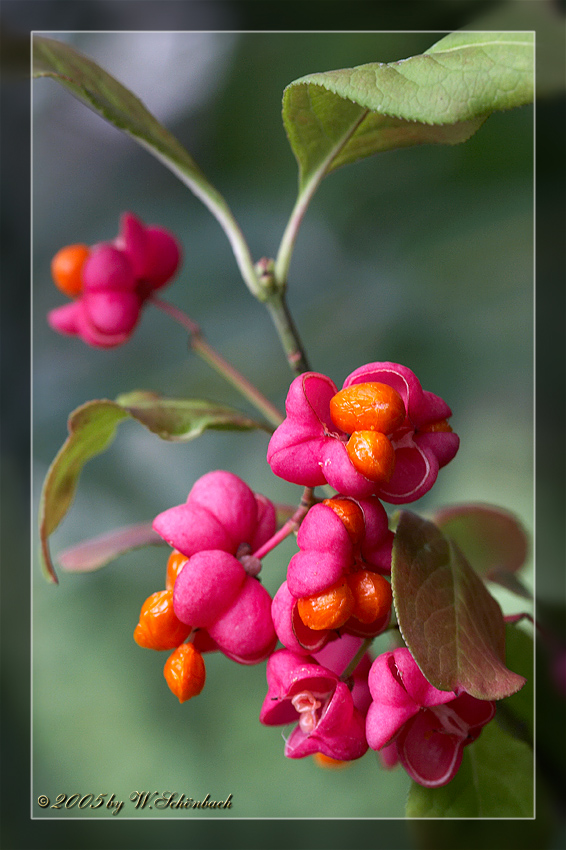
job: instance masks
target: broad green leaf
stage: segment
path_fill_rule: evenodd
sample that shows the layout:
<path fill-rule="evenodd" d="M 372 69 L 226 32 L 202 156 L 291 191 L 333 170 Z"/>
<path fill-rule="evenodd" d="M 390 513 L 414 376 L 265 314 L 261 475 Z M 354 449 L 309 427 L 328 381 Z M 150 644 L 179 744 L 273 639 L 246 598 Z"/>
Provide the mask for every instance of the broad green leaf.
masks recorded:
<path fill-rule="evenodd" d="M 534 80 L 534 42 L 532 33 L 461 33 L 451 34 L 435 44 L 424 54 L 388 64 L 375 62 L 353 68 L 310 74 L 291 83 L 285 90 L 283 100 L 283 119 L 292 149 L 298 162 L 300 192 L 312 191 L 312 185 L 340 166 L 382 151 L 424 143 L 454 144 L 468 140 L 493 111 L 524 105 L 532 101 Z"/>
<path fill-rule="evenodd" d="M 462 764 L 455 778 L 446 785 L 439 788 L 426 788 L 413 782 L 410 788 L 405 815 L 411 818 L 532 818 L 534 813 L 533 784 L 534 767 L 532 750 L 527 744 L 512 737 L 492 721 L 482 731 L 478 739 L 464 748 Z"/>
<path fill-rule="evenodd" d="M 106 534 L 87 540 L 60 553 L 57 559 L 59 564 L 65 571 L 81 573 L 94 571 L 104 566 L 128 551 L 150 545 L 165 545 L 165 541 L 152 529 L 151 523 L 140 523 L 113 530 Z"/>
<path fill-rule="evenodd" d="M 440 509 L 433 514 L 433 522 L 449 537 L 457 544 L 470 564 L 483 578 L 497 583 L 525 598 L 531 598 L 531 594 L 514 575 L 524 564 L 528 554 L 529 545 L 527 535 L 521 524 L 513 514 L 495 506 L 480 504 L 462 504 Z"/>
<path fill-rule="evenodd" d="M 500 607 L 455 544 L 444 536 L 435 525 L 410 512 L 402 511 L 395 535 L 391 576 L 396 614 L 402 636 L 427 680 L 440 690 L 464 690 L 477 698 L 495 700 L 504 698 L 518 691 L 526 683 L 523 677 L 507 669 L 504 662 L 505 642 L 505 625 Z"/>
<path fill-rule="evenodd" d="M 136 420 L 163 439 L 173 441 L 187 441 L 195 438 L 208 429 L 249 430 L 267 427 L 233 409 L 216 403 L 198 399 L 167 399 L 148 392 L 134 392 L 120 396 L 116 401 L 98 400 L 88 402 L 75 410 L 70 416 L 68 422 L 69 436 L 51 465 L 44 483 L 39 505 L 39 523 L 43 570 L 50 580 L 57 581 L 49 550 L 48 539 L 67 513 L 75 494 L 79 476 L 86 462 L 106 449 L 114 438 L 119 422 L 127 418 Z"/>
<path fill-rule="evenodd" d="M 506 2 L 486 5 L 479 15 L 474 15 L 466 29 L 478 31 L 498 31 L 503 30 L 536 32 L 537 49 L 536 62 L 536 91 L 537 99 L 559 95 L 562 96 L 566 87 L 566 77 L 564 73 L 564 23 L 563 8 L 550 2 L 538 2 Z"/>

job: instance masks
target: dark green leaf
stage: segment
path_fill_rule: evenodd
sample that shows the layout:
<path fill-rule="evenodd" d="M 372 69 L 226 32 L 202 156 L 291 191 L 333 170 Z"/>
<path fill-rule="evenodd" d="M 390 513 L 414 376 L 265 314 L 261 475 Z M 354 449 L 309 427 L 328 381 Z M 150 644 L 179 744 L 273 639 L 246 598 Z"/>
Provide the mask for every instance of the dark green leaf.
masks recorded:
<path fill-rule="evenodd" d="M 484 578 L 497 583 L 525 598 L 531 598 L 530 592 L 519 582 L 514 574 L 524 565 L 528 552 L 528 539 L 525 531 L 516 517 L 507 511 L 495 506 L 480 504 L 464 504 L 443 508 L 435 512 L 432 518 L 435 524 L 456 543 L 476 572 Z"/>
<path fill-rule="evenodd" d="M 464 748 L 462 764 L 455 778 L 445 786 L 433 789 L 412 783 L 407 801 L 406 816 L 414 818 L 533 818 L 534 801 L 533 796 L 533 754 L 529 746 L 507 734 L 493 721 L 484 728 L 476 741 Z"/>
<path fill-rule="evenodd" d="M 147 392 L 134 392 L 120 396 L 117 400 L 95 400 L 82 405 L 71 414 L 68 421 L 69 436 L 51 465 L 44 483 L 39 505 L 39 523 L 43 570 L 50 580 L 57 581 L 49 550 L 48 539 L 67 513 L 75 494 L 79 476 L 86 462 L 106 449 L 114 438 L 118 423 L 126 418 L 133 418 L 163 439 L 176 442 L 194 439 L 208 429 L 247 430 L 266 427 L 229 407 L 198 399 L 167 399 Z"/>
<path fill-rule="evenodd" d="M 507 669 L 504 662 L 505 628 L 501 609 L 455 544 L 446 538 L 435 525 L 410 512 L 402 511 L 396 531 L 393 552 L 391 577 L 396 614 L 402 636 L 427 680 L 441 690 L 464 690 L 477 698 L 495 700 L 511 695 L 524 685 L 525 679 Z"/>
<path fill-rule="evenodd" d="M 505 728 L 532 745 L 534 726 L 534 651 L 533 638 L 522 629 L 512 624 L 506 624 L 506 663 L 513 669 L 526 678 L 526 684 L 521 690 L 498 703 L 498 718 Z"/>
<path fill-rule="evenodd" d="M 334 169 L 381 151 L 423 143 L 453 144 L 467 140 L 492 112 L 529 103 L 533 97 L 534 71 L 534 42 L 532 33 L 455 33 L 441 40 L 422 55 L 387 64 L 375 62 L 357 67 L 307 75 L 291 83 L 285 90 L 283 100 L 283 119 L 291 146 L 299 164 L 301 192 L 306 191 Z"/>

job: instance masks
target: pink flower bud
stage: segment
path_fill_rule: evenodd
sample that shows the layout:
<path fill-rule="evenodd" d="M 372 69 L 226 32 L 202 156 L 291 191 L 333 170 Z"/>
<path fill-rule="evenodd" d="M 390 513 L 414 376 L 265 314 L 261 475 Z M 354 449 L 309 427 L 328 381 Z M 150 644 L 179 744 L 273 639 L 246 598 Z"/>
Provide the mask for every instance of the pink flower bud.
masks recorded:
<path fill-rule="evenodd" d="M 126 254 L 110 244 L 102 244 L 93 248 L 82 269 L 83 289 L 91 291 L 98 290 L 111 291 L 134 290 L 136 285 L 136 279 L 132 265 Z"/>
<path fill-rule="evenodd" d="M 286 741 L 284 754 L 290 758 L 301 758 L 319 752 L 330 757 L 344 761 L 360 758 L 367 750 L 363 714 L 355 707 L 352 695 L 347 685 L 339 679 L 335 672 L 316 663 L 313 658 L 295 654 L 287 650 L 278 650 L 269 657 L 266 670 L 268 689 L 260 714 L 260 721 L 266 725 L 285 725 L 294 722 L 298 723 Z"/>
<path fill-rule="evenodd" d="M 255 664 L 264 660 L 274 651 L 277 640 L 271 617 L 271 598 L 266 590 L 256 578 L 247 576 L 231 607 L 208 628 L 209 633 L 224 654 L 241 664 Z"/>
<path fill-rule="evenodd" d="M 264 660 L 274 650 L 277 639 L 271 616 L 272 599 L 256 577 L 262 564 L 251 554 L 275 533 L 276 519 L 275 508 L 269 500 L 253 491 L 238 477 L 226 471 L 214 471 L 203 476 L 195 482 L 185 503 L 165 511 L 154 520 L 153 527 L 174 549 L 189 557 L 174 583 L 174 608 L 177 617 L 183 622 L 206 631 L 207 638 L 228 657 L 242 664 L 254 664 Z"/>
<path fill-rule="evenodd" d="M 360 385 L 385 385 L 397 400 L 401 415 L 390 419 L 391 429 L 382 434 L 382 442 L 389 446 L 388 472 L 382 479 L 370 477 L 353 463 L 349 443 L 351 434 L 364 434 L 366 429 L 379 431 L 379 426 L 359 424 L 360 430 L 347 433 L 336 424 L 331 415 L 331 403 L 338 394 L 337 386 L 327 376 L 312 372 L 302 374 L 291 383 L 286 403 L 287 417 L 274 433 L 270 441 L 267 458 L 274 473 L 284 479 L 305 486 L 314 487 L 328 483 L 344 495 L 363 498 L 374 494 L 384 501 L 396 504 L 411 502 L 423 496 L 434 484 L 439 469 L 450 461 L 457 452 L 459 440 L 446 421 L 451 415 L 451 410 L 438 396 L 423 390 L 414 373 L 402 365 L 386 362 L 377 362 L 358 368 L 346 379 L 343 390 Z M 403 407 L 406 415 L 402 420 Z"/>
<path fill-rule="evenodd" d="M 463 748 L 477 738 L 483 726 L 492 719 L 495 713 L 495 702 L 477 699 L 464 692 L 458 695 L 454 692 L 438 690 L 426 680 L 406 647 L 381 654 L 374 662 L 369 673 L 368 682 L 373 701 L 368 710 L 366 721 L 367 740 L 371 749 L 380 750 L 387 748 L 387 762 L 395 762 L 389 747 L 395 746 L 397 757 L 411 777 L 420 784 L 429 787 L 437 787 L 446 784 L 454 778 L 461 764 Z"/>
<path fill-rule="evenodd" d="M 213 471 L 202 476 L 193 486 L 184 504 L 169 509 L 158 515 L 153 522 L 153 528 L 174 548 L 188 556 L 203 550 L 220 549 L 235 556 L 241 543 L 248 543 L 255 551 L 274 534 L 276 521 L 274 505 L 264 497 L 254 493 L 241 479 L 231 473 L 223 471 Z"/>
<path fill-rule="evenodd" d="M 239 561 L 229 553 L 219 550 L 206 550 L 192 555 L 177 577 L 174 587 L 174 609 L 176 615 L 181 622 L 197 627 L 207 628 L 215 623 L 237 597 L 246 578 L 245 570 Z"/>
<path fill-rule="evenodd" d="M 111 348 L 126 342 L 138 323 L 143 305 L 155 290 L 165 285 L 176 272 L 181 260 L 180 248 L 172 234 L 162 228 L 153 226 L 147 227 L 130 212 L 122 215 L 120 235 L 112 242 L 95 245 L 75 268 L 74 277 L 78 285 L 73 292 L 77 297 L 72 304 L 51 311 L 48 316 L 49 325 L 60 333 L 79 336 L 88 344 L 96 347 Z"/>
<path fill-rule="evenodd" d="M 110 336 L 121 334 L 129 334 L 137 323 L 140 311 L 140 304 L 139 297 L 133 292 L 114 290 L 99 290 L 94 292 L 85 291 L 82 297 L 85 312 L 91 324 L 102 334 Z"/>

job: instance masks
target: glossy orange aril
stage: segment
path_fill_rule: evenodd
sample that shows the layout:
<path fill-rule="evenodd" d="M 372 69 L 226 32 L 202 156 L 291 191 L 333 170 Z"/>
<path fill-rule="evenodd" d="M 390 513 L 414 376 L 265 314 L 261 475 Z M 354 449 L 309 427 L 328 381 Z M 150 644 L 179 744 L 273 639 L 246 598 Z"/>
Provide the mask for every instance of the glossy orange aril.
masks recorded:
<path fill-rule="evenodd" d="M 298 599 L 297 610 L 300 618 L 307 627 L 314 630 L 337 629 L 346 623 L 352 613 L 354 606 L 354 598 L 345 577 L 334 584 L 321 593 Z"/>
<path fill-rule="evenodd" d="M 375 431 L 355 431 L 349 439 L 346 448 L 349 457 L 356 470 L 370 480 L 379 483 L 388 483 L 393 473 L 395 465 L 395 452 L 389 439 L 382 433 Z"/>
<path fill-rule="evenodd" d="M 176 617 L 173 607 L 173 590 L 164 590 L 152 594 L 144 603 L 141 609 L 139 622 L 134 631 L 134 639 L 141 647 L 157 650 L 169 650 L 177 647 L 185 641 L 193 628 L 183 623 Z"/>
<path fill-rule="evenodd" d="M 351 764 L 351 762 L 336 759 L 319 752 L 313 754 L 313 759 L 318 766 L 333 769 L 339 769 L 347 767 Z"/>
<path fill-rule="evenodd" d="M 365 524 L 363 511 L 357 503 L 351 499 L 343 497 L 322 500 L 322 504 L 332 509 L 340 519 L 344 525 L 354 545 L 356 545 L 360 543 L 365 533 Z"/>
<path fill-rule="evenodd" d="M 51 262 L 51 273 L 54 281 L 57 286 L 63 293 L 72 298 L 78 297 L 82 290 L 82 269 L 85 262 L 90 253 L 90 249 L 85 244 L 75 244 L 64 247 L 56 253 Z"/>
<path fill-rule="evenodd" d="M 375 431 L 385 434 L 393 433 L 403 422 L 406 414 L 404 402 L 398 392 L 387 384 L 376 382 L 368 382 L 353 385 L 345 388 L 338 392 L 330 401 L 330 416 L 335 425 L 348 434 L 358 431 Z"/>
<path fill-rule="evenodd" d="M 192 643 L 183 643 L 170 655 L 164 667 L 164 676 L 171 691 L 182 703 L 201 693 L 205 683 L 206 674 L 204 662 L 202 656 Z"/>
<path fill-rule="evenodd" d="M 173 590 L 176 579 L 183 568 L 188 561 L 188 557 L 177 550 L 173 550 L 168 559 L 166 577 L 166 590 Z"/>
<path fill-rule="evenodd" d="M 392 593 L 390 584 L 383 576 L 368 570 L 360 570 L 348 576 L 348 582 L 354 598 L 354 607 L 351 615 L 364 624 L 369 624 L 384 616 L 390 611 L 392 602 Z"/>
<path fill-rule="evenodd" d="M 453 430 L 446 419 L 420 426 L 418 430 L 425 433 L 438 432 L 451 432 Z"/>

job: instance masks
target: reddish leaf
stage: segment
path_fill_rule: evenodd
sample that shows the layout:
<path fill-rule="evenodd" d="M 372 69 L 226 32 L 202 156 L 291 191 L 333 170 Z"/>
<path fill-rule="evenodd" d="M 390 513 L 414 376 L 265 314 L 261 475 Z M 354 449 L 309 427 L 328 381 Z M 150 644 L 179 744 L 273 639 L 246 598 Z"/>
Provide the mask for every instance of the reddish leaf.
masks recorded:
<path fill-rule="evenodd" d="M 62 552 L 58 557 L 58 561 L 62 568 L 69 572 L 89 572 L 98 569 L 123 554 L 134 549 L 149 545 L 163 545 L 164 541 L 152 528 L 151 523 L 141 523 L 116 529 L 106 534 L 85 541 Z"/>
<path fill-rule="evenodd" d="M 497 700 L 513 694 L 524 685 L 526 679 L 507 669 L 504 662 L 505 642 L 505 625 L 500 607 L 454 543 L 445 537 L 435 525 L 412 513 L 403 511 L 396 531 L 392 564 L 392 586 L 399 627 L 407 645 L 428 681 L 441 690 L 463 690 L 480 699 Z"/>
<path fill-rule="evenodd" d="M 458 545 L 473 568 L 484 578 L 497 583 L 509 590 L 525 598 L 531 598 L 531 594 L 514 575 L 524 564 L 528 554 L 529 547 L 527 534 L 517 518 L 511 513 L 495 506 L 484 504 L 464 504 L 443 508 L 435 512 L 432 518 L 435 524 Z"/>

